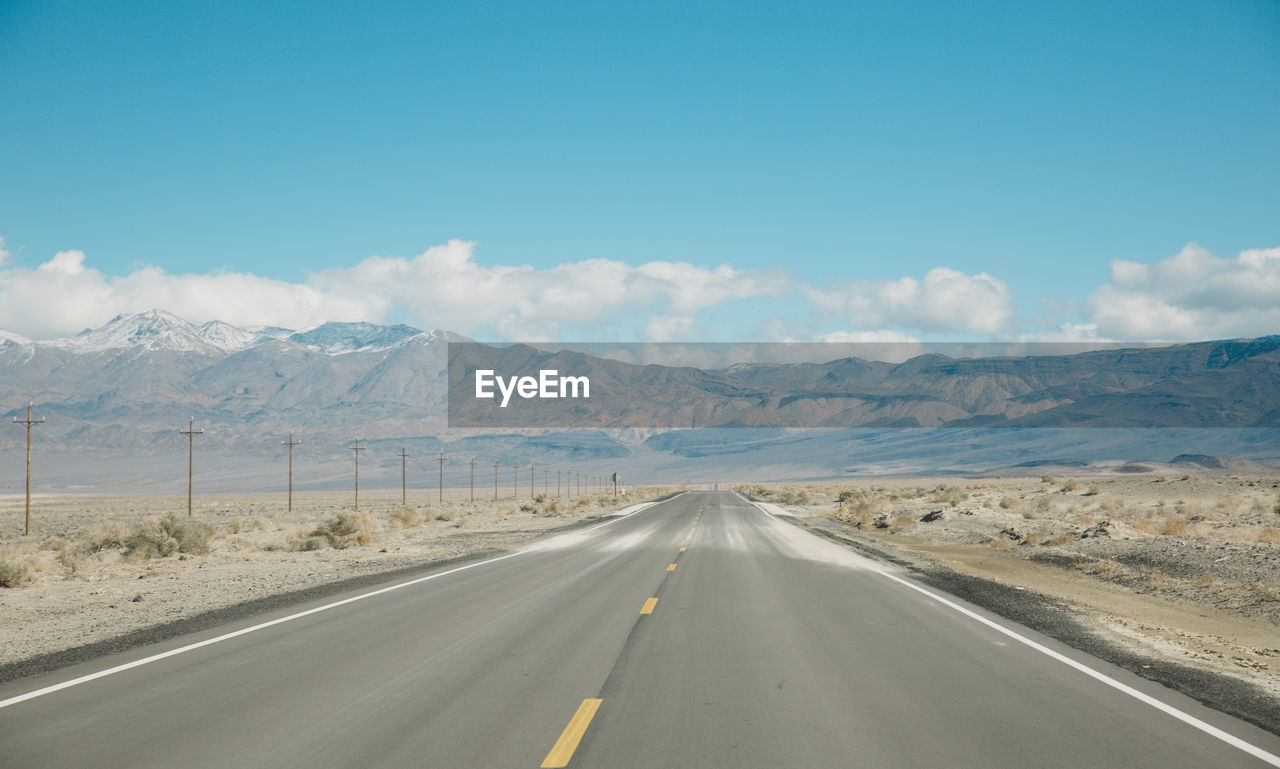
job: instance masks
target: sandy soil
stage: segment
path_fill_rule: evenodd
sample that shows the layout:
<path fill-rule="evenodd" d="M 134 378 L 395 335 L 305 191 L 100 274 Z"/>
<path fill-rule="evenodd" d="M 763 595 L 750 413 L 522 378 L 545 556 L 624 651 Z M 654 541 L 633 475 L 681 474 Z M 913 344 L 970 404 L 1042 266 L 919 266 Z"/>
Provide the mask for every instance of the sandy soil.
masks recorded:
<path fill-rule="evenodd" d="M 1268 476 L 1115 474 L 1110 476 L 1044 477 L 1040 479 L 910 479 L 799 487 L 740 487 L 756 498 L 780 504 L 812 525 L 830 527 L 843 538 L 871 543 L 909 561 L 935 564 L 1058 599 L 1090 619 L 1097 633 L 1132 650 L 1245 679 L 1280 697 L 1280 478 Z"/>
<path fill-rule="evenodd" d="M 484 500 L 471 503 L 465 493 L 449 492 L 443 503 L 400 505 L 400 491 L 361 491 L 360 512 L 355 513 L 350 492 L 295 493 L 292 513 L 281 494 L 198 495 L 192 517 L 186 517 L 186 496 L 53 496 L 33 499 L 31 536 L 23 536 L 23 498 L 0 498 L 0 583 L 14 586 L 0 590 L 0 665 L 112 638 L 137 630 L 257 599 L 354 577 L 460 557 L 478 552 L 517 548 L 551 530 L 590 517 L 606 514 L 661 492 L 638 487 L 621 496 L 575 497 L 571 511 L 564 501 Z"/>

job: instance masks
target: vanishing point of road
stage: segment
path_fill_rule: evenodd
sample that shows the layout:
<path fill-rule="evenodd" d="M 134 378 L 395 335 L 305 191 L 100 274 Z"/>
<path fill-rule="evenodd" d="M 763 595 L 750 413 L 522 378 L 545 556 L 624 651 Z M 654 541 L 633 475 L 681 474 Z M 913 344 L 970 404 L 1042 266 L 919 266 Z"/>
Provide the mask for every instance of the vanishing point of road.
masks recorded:
<path fill-rule="evenodd" d="M 1280 738 L 913 581 L 903 574 L 801 530 L 733 493 L 688 492 L 500 556 L 437 568 L 415 578 L 333 597 L 0 686 L 0 765 L 7 769 L 196 767 L 435 767 L 513 769 L 521 767 L 734 767 L 934 767 L 986 769 L 1041 767 L 1214 768 L 1280 765 Z"/>

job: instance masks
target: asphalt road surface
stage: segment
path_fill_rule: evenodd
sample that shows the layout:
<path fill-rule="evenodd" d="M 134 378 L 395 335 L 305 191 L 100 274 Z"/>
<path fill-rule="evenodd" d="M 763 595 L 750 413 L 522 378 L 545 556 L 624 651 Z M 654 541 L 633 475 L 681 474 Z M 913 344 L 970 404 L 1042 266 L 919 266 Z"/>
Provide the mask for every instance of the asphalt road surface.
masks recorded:
<path fill-rule="evenodd" d="M 931 589 L 790 525 L 732 493 L 688 492 L 665 502 L 548 540 L 516 553 L 439 570 L 376 592 L 365 589 L 0 687 L 0 765 L 5 769 L 189 767 L 638 767 L 934 767 L 987 769 L 1041 767 L 1247 767 L 1280 765 L 1280 739 Z"/>

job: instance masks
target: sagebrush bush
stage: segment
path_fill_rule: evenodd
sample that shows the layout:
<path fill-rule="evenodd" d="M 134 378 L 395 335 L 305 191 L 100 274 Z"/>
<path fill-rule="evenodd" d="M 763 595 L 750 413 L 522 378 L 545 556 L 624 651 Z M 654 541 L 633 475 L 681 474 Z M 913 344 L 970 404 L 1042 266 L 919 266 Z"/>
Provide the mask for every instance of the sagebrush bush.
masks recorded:
<path fill-rule="evenodd" d="M 408 527 L 417 525 L 422 522 L 422 517 L 415 509 L 408 507 L 400 507 L 393 510 L 390 514 L 390 519 L 392 523 L 402 527 Z"/>
<path fill-rule="evenodd" d="M 31 580 L 31 575 L 27 567 L 14 561 L 8 560 L 0 561 L 0 588 L 15 588 L 27 583 Z"/>
<path fill-rule="evenodd" d="M 324 537 L 332 548 L 343 549 L 354 544 L 358 546 L 368 546 L 373 544 L 375 540 L 373 534 L 376 529 L 376 522 L 365 513 L 340 513 L 334 518 L 321 525 L 311 533 L 310 537 Z"/>
<path fill-rule="evenodd" d="M 141 559 L 168 556 L 176 552 L 187 554 L 206 554 L 210 552 L 209 538 L 214 532 L 212 527 L 201 523 L 184 521 L 171 514 L 165 517 L 150 520 L 138 526 L 125 540 L 126 556 Z"/>

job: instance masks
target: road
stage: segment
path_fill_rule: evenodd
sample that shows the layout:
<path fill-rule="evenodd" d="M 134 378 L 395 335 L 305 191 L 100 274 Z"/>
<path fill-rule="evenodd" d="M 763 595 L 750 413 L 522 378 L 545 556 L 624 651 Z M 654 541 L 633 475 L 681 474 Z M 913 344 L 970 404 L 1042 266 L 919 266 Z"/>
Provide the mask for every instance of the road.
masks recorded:
<path fill-rule="evenodd" d="M 689 492 L 657 505 L 551 538 L 518 553 L 439 570 L 373 594 L 370 590 L 339 596 L 0 687 L 0 766 L 10 769 L 69 767 L 495 767 L 878 767 L 1072 767 L 1250 767 L 1275 765 L 1280 739 L 935 591 L 790 525 L 732 493 Z"/>

